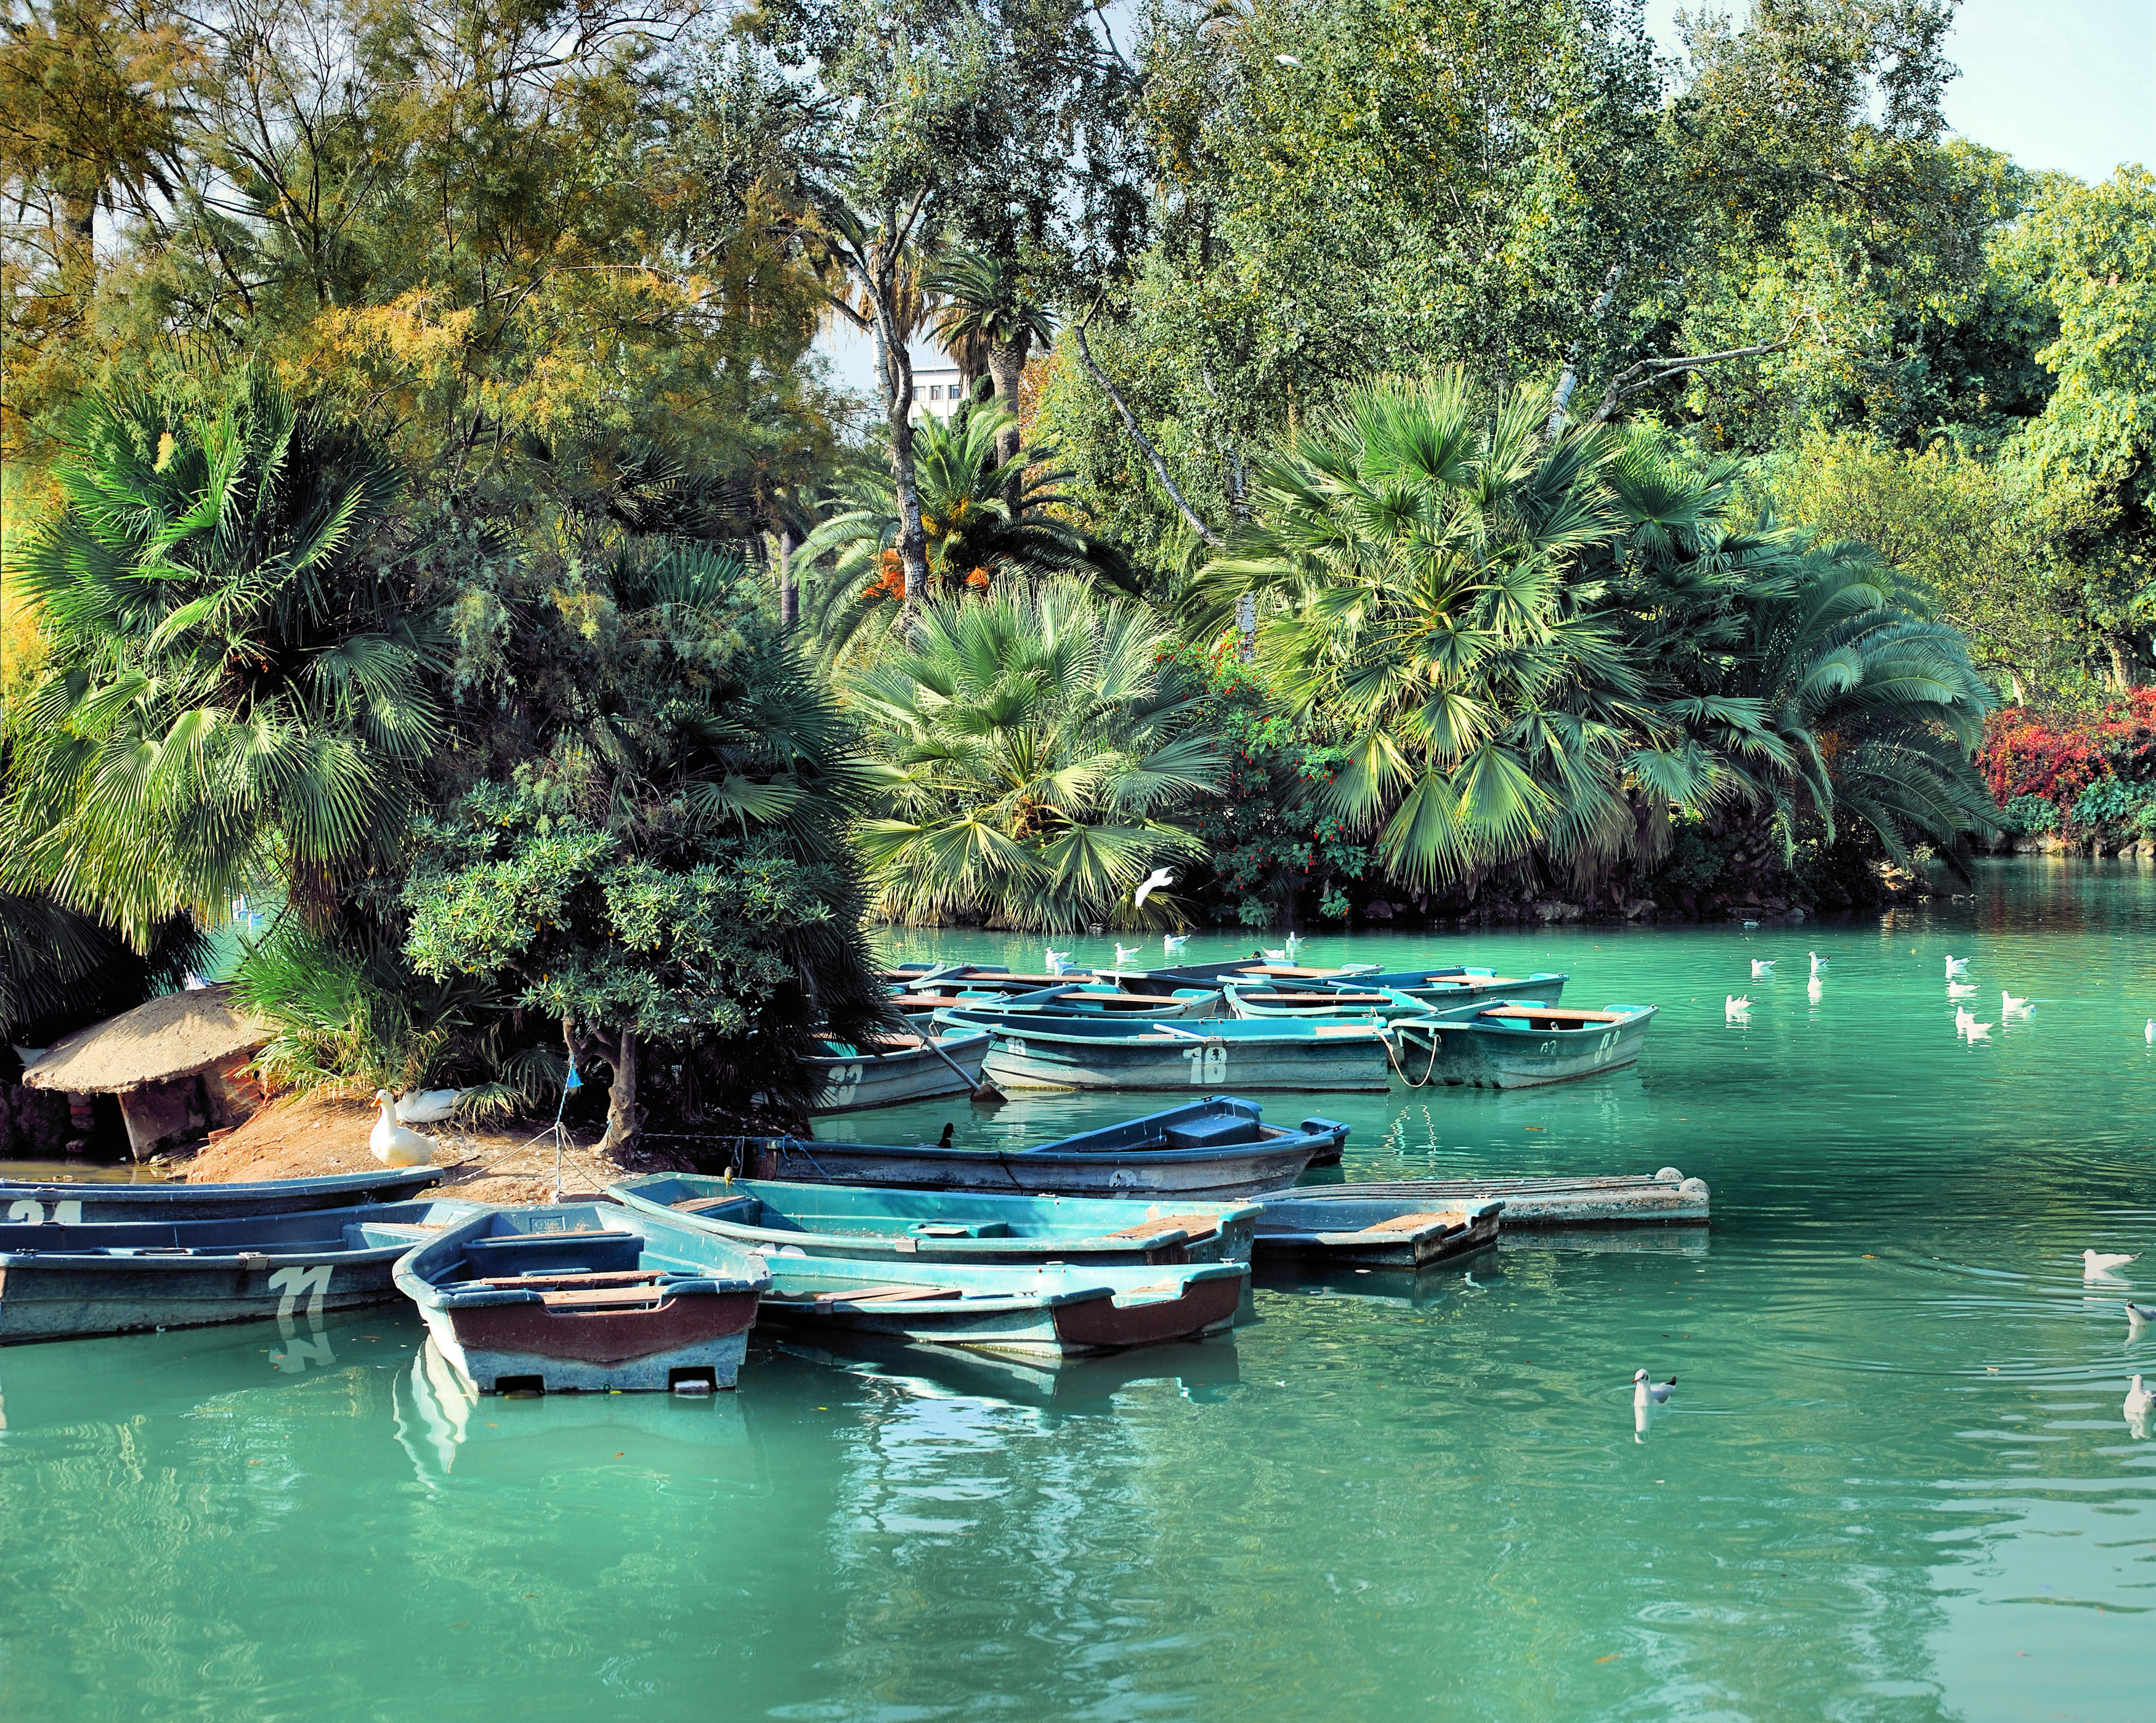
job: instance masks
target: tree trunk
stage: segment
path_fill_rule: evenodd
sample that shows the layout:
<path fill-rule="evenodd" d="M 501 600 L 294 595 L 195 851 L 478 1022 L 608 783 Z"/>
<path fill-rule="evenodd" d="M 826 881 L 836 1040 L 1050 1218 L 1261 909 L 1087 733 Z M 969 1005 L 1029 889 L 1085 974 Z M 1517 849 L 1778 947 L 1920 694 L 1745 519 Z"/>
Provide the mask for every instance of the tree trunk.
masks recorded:
<path fill-rule="evenodd" d="M 641 1113 L 636 1100 L 638 1047 L 634 1031 L 625 1028 L 619 1031 L 609 1055 L 613 1070 L 605 1131 L 598 1149 L 616 1153 L 634 1145 L 640 1130 Z"/>
<path fill-rule="evenodd" d="M 798 596 L 791 567 L 791 558 L 796 541 L 789 526 L 781 526 L 778 536 L 778 570 L 782 626 L 790 631 L 798 624 Z"/>
<path fill-rule="evenodd" d="M 1029 356 L 1031 336 L 1022 332 L 1014 341 L 991 345 L 988 352 L 988 369 L 996 395 L 1014 415 L 1013 422 L 998 434 L 997 454 L 998 463 L 1007 465 L 1017 459 L 1022 447 L 1022 431 L 1015 418 L 1019 410 L 1019 390 L 1022 376 Z"/>
<path fill-rule="evenodd" d="M 2123 694 L 2130 692 L 2133 685 L 2131 669 L 2120 641 L 2117 637 L 2108 637 L 2106 643 L 2110 656 L 2112 674 L 2118 692 Z"/>
<path fill-rule="evenodd" d="M 906 331 L 901 326 L 899 260 L 897 246 L 880 242 L 870 249 L 871 290 L 885 396 L 889 454 L 900 517 L 898 551 L 904 577 L 904 604 L 909 611 L 920 603 L 927 582 L 926 541 L 914 462 L 911 413 L 914 403 L 913 377 Z"/>

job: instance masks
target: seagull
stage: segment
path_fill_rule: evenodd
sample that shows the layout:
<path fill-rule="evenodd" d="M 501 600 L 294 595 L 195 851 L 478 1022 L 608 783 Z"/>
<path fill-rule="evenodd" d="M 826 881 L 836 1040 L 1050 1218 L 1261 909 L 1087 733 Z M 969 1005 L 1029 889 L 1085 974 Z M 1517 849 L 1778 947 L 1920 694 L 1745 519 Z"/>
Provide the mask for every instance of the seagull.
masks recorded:
<path fill-rule="evenodd" d="M 1656 1405 L 1666 1404 L 1671 1398 L 1677 1379 L 1674 1377 L 1659 1383 L 1650 1382 L 1646 1370 L 1640 1369 L 1634 1374 L 1635 1408 L 1645 1406 L 1650 1402 Z"/>
<path fill-rule="evenodd" d="M 1745 996 L 1725 996 L 1725 1021 L 1740 1021 L 1748 1018 L 1752 1002 Z"/>
<path fill-rule="evenodd" d="M 1180 953 L 1187 945 L 1188 936 L 1163 936 L 1163 942 L 1164 953 L 1172 956 Z"/>
<path fill-rule="evenodd" d="M 1137 889 L 1134 898 L 1135 905 L 1142 908 L 1148 895 L 1155 890 L 1168 888 L 1174 884 L 1173 876 L 1168 869 L 1155 869 L 1145 881 Z"/>
<path fill-rule="evenodd" d="M 2138 1260 L 2138 1254 L 2131 1254 L 2098 1252 L 2087 1249 L 2083 1253 L 2085 1280 L 2110 1274 L 2117 1269 Z"/>
<path fill-rule="evenodd" d="M 1944 959 L 1946 974 L 1949 979 L 1964 973 L 1971 959 L 1967 957 L 1957 958 L 1948 955 Z"/>
<path fill-rule="evenodd" d="M 1975 1020 L 1974 1014 L 1964 1007 L 1957 1007 L 1954 1018 L 1957 1036 L 1966 1036 Z"/>
<path fill-rule="evenodd" d="M 1815 976 L 1819 976 L 1830 961 L 1814 951 L 1809 953 L 1811 973 Z"/>
<path fill-rule="evenodd" d="M 1994 1024 L 1979 1023 L 1972 1018 L 1966 1026 L 1966 1037 L 1971 1045 L 1982 1039 L 1987 1039 Z"/>
<path fill-rule="evenodd" d="M 2156 1320 L 2156 1305 L 2143 1305 L 2131 1300 L 2123 1300 L 2129 1321 L 2129 1335 L 2138 1333 L 2149 1323 Z"/>
<path fill-rule="evenodd" d="M 1751 972 L 1753 979 L 1768 978 L 1777 960 L 1753 960 L 1751 963 Z"/>
<path fill-rule="evenodd" d="M 2033 1007 L 2025 997 L 2017 997 L 2002 989 L 2001 998 L 2002 1018 L 2015 1017 L 2026 1017 L 2033 1014 Z"/>
<path fill-rule="evenodd" d="M 2151 1018 L 2146 1021 L 2144 1031 L 2144 1041 L 2149 1044 L 2156 1045 L 2156 1018 Z"/>
<path fill-rule="evenodd" d="M 1116 959 L 1118 967 L 1131 963 L 1141 955 L 1141 947 L 1126 947 L 1118 943 L 1116 946 Z"/>
<path fill-rule="evenodd" d="M 1045 951 L 1046 967 L 1049 974 L 1060 976 L 1065 972 L 1065 966 L 1070 955 L 1068 951 L 1060 952 L 1048 947 Z"/>
<path fill-rule="evenodd" d="M 1959 998 L 1972 996 L 1977 990 L 1974 984 L 1956 982 L 1949 981 L 1947 985 L 1947 996 L 1950 998 Z"/>
<path fill-rule="evenodd" d="M 2130 1420 L 2142 1420 L 2148 1418 L 2153 1408 L 2156 1408 L 2156 1397 L 2143 1388 L 2142 1374 L 2136 1373 L 2132 1379 L 2132 1386 L 2125 1399 L 2123 1408 L 2125 1416 Z"/>
<path fill-rule="evenodd" d="M 1757 920 L 1748 919 L 1743 921 L 1743 926 L 1747 929 L 1758 927 L 1760 924 Z"/>

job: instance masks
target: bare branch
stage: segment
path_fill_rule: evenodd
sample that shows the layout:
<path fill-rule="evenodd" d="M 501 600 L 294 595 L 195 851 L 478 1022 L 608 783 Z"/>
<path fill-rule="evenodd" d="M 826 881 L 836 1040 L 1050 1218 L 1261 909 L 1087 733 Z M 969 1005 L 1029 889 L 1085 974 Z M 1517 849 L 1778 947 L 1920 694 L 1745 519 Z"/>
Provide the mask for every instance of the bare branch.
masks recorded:
<path fill-rule="evenodd" d="M 1097 300 L 1086 313 L 1072 325 L 1077 350 L 1084 366 L 1117 410 L 1130 435 L 1146 457 L 1156 477 L 1188 524 L 1208 545 L 1219 547 L 1223 541 L 1192 509 L 1170 476 L 1158 451 L 1145 434 L 1135 416 L 1091 354 L 1086 337 L 1086 324 L 1101 303 Z"/>

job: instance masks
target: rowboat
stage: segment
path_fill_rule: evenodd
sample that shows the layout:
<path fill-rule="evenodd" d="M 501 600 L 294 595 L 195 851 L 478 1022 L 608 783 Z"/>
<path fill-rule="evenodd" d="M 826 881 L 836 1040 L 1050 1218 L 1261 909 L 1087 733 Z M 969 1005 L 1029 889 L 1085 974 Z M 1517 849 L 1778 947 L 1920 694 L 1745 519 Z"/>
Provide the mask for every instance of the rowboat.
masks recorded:
<path fill-rule="evenodd" d="M 1452 1208 L 1411 1199 L 1307 1201 L 1291 1192 L 1266 1198 L 1258 1224 L 1255 1244 L 1258 1259 L 1306 1258 L 1343 1266 L 1419 1269 L 1495 1246 L 1503 1202 L 1486 1200 Z"/>
<path fill-rule="evenodd" d="M 773 1254 L 766 1258 L 772 1278 L 762 1310 L 771 1322 L 807 1329 L 850 1329 L 941 1344 L 1034 1356 L 1069 1356 L 1202 1337 L 1231 1327 L 1250 1273 L 1248 1264 L 958 1265 Z"/>
<path fill-rule="evenodd" d="M 667 1217 L 749 1247 L 898 1262 L 1029 1263 L 1050 1259 L 1074 1263 L 1133 1264 L 1249 1260 L 1258 1205 L 1187 1201 L 1174 1204 L 1084 1197 L 1040 1197 L 845 1187 L 670 1173 L 634 1177 L 608 1186 L 608 1194 L 630 1208 Z"/>
<path fill-rule="evenodd" d="M 290 1327 L 298 1316 L 317 1323 L 325 1313 L 394 1300 L 393 1266 L 414 1245 L 485 1211 L 472 1203 L 418 1202 L 194 1221 L 0 1226 L 0 1343 L 66 1339 L 275 1317 Z"/>
<path fill-rule="evenodd" d="M 960 1029 L 941 1032 L 932 1049 L 927 1034 L 893 1035 L 872 1049 L 830 1039 L 823 1040 L 824 1055 L 804 1056 L 803 1061 L 817 1083 L 812 1113 L 831 1113 L 863 1110 L 947 1094 L 965 1093 L 978 1084 L 988 1038 L 983 1032 Z"/>
<path fill-rule="evenodd" d="M 983 1015 L 1143 1018 L 1206 1019 L 1219 1015 L 1222 1000 L 1218 988 L 1184 988 L 1165 996 L 1126 993 L 1111 987 L 1079 983 L 1065 983 L 1051 987 L 1014 993 L 991 993 L 963 988 L 941 992 L 926 989 L 896 997 L 893 1003 L 911 1019 L 941 1010 L 962 1010 Z"/>
<path fill-rule="evenodd" d="M 1384 1020 L 1430 1014 L 1430 1006 L 1412 996 L 1389 990 L 1323 987 L 1317 984 L 1282 984 L 1240 986 L 1230 983 L 1223 991 L 1234 1018 L 1253 1020 L 1289 1018 L 1348 1018 Z"/>
<path fill-rule="evenodd" d="M 418 1306 L 437 1346 L 463 1379 L 479 1392 L 726 1389 L 734 1386 L 761 1293 L 771 1283 L 759 1258 L 707 1232 L 613 1205 L 569 1204 L 484 1212 L 412 1251 L 396 1265 L 395 1285 Z"/>
<path fill-rule="evenodd" d="M 1361 1204 L 1374 1202 L 1415 1203 L 1431 1208 L 1457 1208 L 1496 1199 L 1504 1203 L 1503 1225 L 1507 1241 L 1523 1229 L 1596 1228 L 1641 1224 L 1707 1224 L 1710 1218 L 1710 1189 L 1704 1180 L 1685 1177 L 1676 1167 L 1664 1167 L 1653 1176 L 1614 1176 L 1436 1178 L 1298 1186 L 1290 1195 L 1299 1203 Z"/>
<path fill-rule="evenodd" d="M 1225 1019 L 1188 1028 L 1158 1020 L 1133 1023 L 1064 1020 L 1019 1023 L 987 1014 L 947 1010 L 937 1020 L 989 1029 L 991 1039 L 983 1070 L 1003 1087 L 1093 1090 L 1186 1090 L 1232 1082 L 1240 1090 L 1383 1091 L 1388 1087 L 1389 1062 L 1382 1027 L 1373 1019 L 1251 1021 Z"/>
<path fill-rule="evenodd" d="M 1436 966 L 1386 972 L 1370 963 L 1325 968 L 1298 966 L 1254 958 L 1146 972 L 1101 971 L 1097 978 L 1132 993 L 1169 992 L 1178 987 L 1272 987 L 1302 990 L 1378 991 L 1403 993 L 1435 1007 L 1463 1003 L 1491 997 L 1556 1003 L 1568 976 L 1559 972 L 1537 972 L 1526 976 L 1505 976 L 1492 969 L 1466 966 Z"/>
<path fill-rule="evenodd" d="M 1445 1008 L 1489 999 L 1556 1004 L 1569 977 L 1564 972 L 1537 972 L 1527 976 L 1506 976 L 1490 969 L 1458 967 L 1345 975 L 1323 978 L 1317 985 L 1362 991 L 1381 989 L 1423 1002 L 1428 1008 Z"/>
<path fill-rule="evenodd" d="M 1637 1058 L 1657 1007 L 1615 1004 L 1594 1012 L 1507 1002 L 1463 1007 L 1423 1018 L 1399 1020 L 1391 1028 L 1399 1042 L 1401 1074 L 1415 1087 L 1437 1082 L 1512 1090 L 1582 1078 L 1631 1064 Z"/>
<path fill-rule="evenodd" d="M 52 1182 L 0 1181 L 0 1221 L 10 1224 L 131 1223 L 229 1218 L 408 1201 L 441 1178 L 443 1168 L 427 1167 L 242 1183 Z"/>
<path fill-rule="evenodd" d="M 1291 1130 L 1265 1125 L 1258 1102 L 1219 1095 L 1186 1105 L 1017 1151 L 805 1141 L 788 1137 L 762 1140 L 752 1171 L 759 1178 L 991 1193 L 1237 1201 L 1286 1187 L 1311 1165 L 1337 1161 L 1349 1127 L 1335 1120 L 1312 1116 Z"/>

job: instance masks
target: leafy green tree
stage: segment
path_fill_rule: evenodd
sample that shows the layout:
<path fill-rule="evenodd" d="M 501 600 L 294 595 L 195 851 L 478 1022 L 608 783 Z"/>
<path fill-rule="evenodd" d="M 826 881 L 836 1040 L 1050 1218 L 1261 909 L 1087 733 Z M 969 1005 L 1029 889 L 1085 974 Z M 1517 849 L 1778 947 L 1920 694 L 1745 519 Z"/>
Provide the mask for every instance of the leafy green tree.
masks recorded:
<path fill-rule="evenodd" d="M 1165 656 L 1171 636 L 1147 611 L 1069 577 L 997 588 L 978 600 L 938 599 L 922 608 L 906 640 L 870 668 L 844 674 L 839 685 L 881 767 L 882 817 L 864 819 L 858 832 L 882 912 L 901 921 L 983 915 L 993 925 L 1059 932 L 1104 920 L 1129 925 L 1131 894 L 1154 865 L 1199 851 L 1188 823 L 1193 799 L 1219 784 L 1225 762 L 1214 737 L 1196 725 L 1204 685 Z M 1144 913 L 1157 916 L 1165 906 L 1154 898 Z"/>
<path fill-rule="evenodd" d="M 66 452 L 54 469 L 62 505 L 28 540 L 12 577 L 38 608 L 49 654 L 40 674 L 8 711 L 8 817 L 18 833 L 14 872 L 76 911 L 108 919 L 140 947 L 180 908 L 216 915 L 230 894 L 272 874 L 308 915 L 326 916 L 344 884 L 392 863 L 447 729 L 433 667 L 442 643 L 407 602 L 395 537 L 382 520 L 397 491 L 392 474 L 367 444 L 316 410 L 300 408 L 258 374 L 227 405 L 202 408 L 143 393 L 91 397 L 69 421 Z"/>

